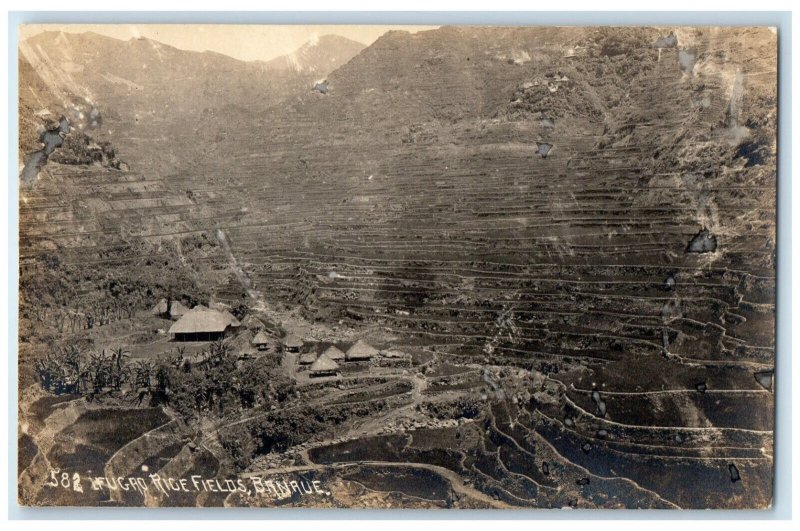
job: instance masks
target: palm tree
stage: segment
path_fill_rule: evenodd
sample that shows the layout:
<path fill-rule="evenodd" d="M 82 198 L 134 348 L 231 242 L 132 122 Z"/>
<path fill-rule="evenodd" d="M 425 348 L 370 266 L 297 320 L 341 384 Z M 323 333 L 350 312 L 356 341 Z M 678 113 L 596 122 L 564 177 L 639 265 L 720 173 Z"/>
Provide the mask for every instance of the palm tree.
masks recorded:
<path fill-rule="evenodd" d="M 58 368 L 51 354 L 47 353 L 44 359 L 39 359 L 35 360 L 35 367 L 40 379 L 42 387 L 47 390 L 49 390 L 54 386 L 56 381 L 58 378 Z"/>
<path fill-rule="evenodd" d="M 212 353 L 219 355 L 224 355 L 229 353 L 232 348 L 221 339 L 218 339 L 212 343 L 211 347 Z"/>
<path fill-rule="evenodd" d="M 132 370 L 134 375 L 134 385 L 137 390 L 138 403 L 140 406 L 142 402 L 147 394 L 152 394 L 152 383 L 156 368 L 155 364 L 149 360 L 139 360 L 133 364 Z"/>
<path fill-rule="evenodd" d="M 189 361 L 186 356 L 186 347 L 180 346 L 176 348 L 176 353 L 171 362 L 171 364 L 174 368 L 188 372 L 191 366 Z"/>
<path fill-rule="evenodd" d="M 139 360 L 133 364 L 134 379 L 134 383 L 137 388 L 151 390 L 153 376 L 155 372 L 155 364 L 149 360 Z"/>
<path fill-rule="evenodd" d="M 159 395 L 165 399 L 169 389 L 170 385 L 170 371 L 168 367 L 163 364 L 159 364 L 155 372 L 156 391 Z"/>
<path fill-rule="evenodd" d="M 84 383 L 81 377 L 85 369 L 84 353 L 80 346 L 73 344 L 61 349 L 61 355 L 59 360 L 55 361 L 58 373 L 60 374 L 60 387 L 63 387 L 62 391 L 73 392 L 80 392 Z"/>
<path fill-rule="evenodd" d="M 81 364 L 81 359 L 83 356 L 83 352 L 80 346 L 73 344 L 62 349 L 62 362 L 68 369 L 76 372 Z"/>
<path fill-rule="evenodd" d="M 113 370 L 112 375 L 112 382 L 111 382 L 115 389 L 119 389 L 125 380 L 126 366 L 125 360 L 130 358 L 130 352 L 126 350 L 121 346 L 120 346 L 115 349 L 111 349 L 111 361 Z"/>
<path fill-rule="evenodd" d="M 91 396 L 94 396 L 100 392 L 111 382 L 113 371 L 113 366 L 111 360 L 104 349 L 100 352 L 93 352 L 89 354 L 88 373 L 92 386 Z"/>
<path fill-rule="evenodd" d="M 209 357 L 212 365 L 216 366 L 221 364 L 232 350 L 229 344 L 224 343 L 222 339 L 220 339 L 213 342 L 210 347 Z"/>

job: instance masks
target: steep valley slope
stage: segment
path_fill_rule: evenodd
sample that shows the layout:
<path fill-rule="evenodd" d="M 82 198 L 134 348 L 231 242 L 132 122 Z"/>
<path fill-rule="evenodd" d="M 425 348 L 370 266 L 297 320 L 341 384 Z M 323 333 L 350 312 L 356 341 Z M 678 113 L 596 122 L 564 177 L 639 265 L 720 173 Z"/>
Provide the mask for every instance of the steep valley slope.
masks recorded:
<path fill-rule="evenodd" d="M 76 94 L 79 86 L 90 91 L 104 120 L 96 136 L 111 143 L 130 168 L 49 163 L 34 186 L 21 192 L 21 254 L 25 260 L 52 254 L 71 267 L 120 276 L 135 270 L 135 282 L 169 288 L 158 272 L 185 276 L 224 300 L 243 290 L 269 307 L 293 312 L 304 320 L 371 331 L 393 342 L 426 349 L 454 366 L 483 366 L 488 413 L 476 447 L 429 448 L 419 440 L 373 437 L 366 446 L 334 444 L 309 451 L 308 458 L 319 465 L 379 461 L 429 463 L 461 475 L 493 499 L 517 506 L 565 506 L 580 497 L 582 507 L 767 507 L 772 497 L 773 393 L 760 376 L 774 370 L 777 50 L 775 34 L 760 28 L 446 28 L 418 33 L 390 32 L 323 75 L 270 82 L 267 67 L 208 54 L 193 55 L 149 41 L 72 45 L 93 57 L 75 58 L 69 81 L 36 63 L 30 68 L 31 85 Z M 528 371 L 536 387 L 512 396 L 487 381 L 508 379 L 517 370 Z M 184 256 L 188 239 L 218 240 L 221 232 L 227 245 Z M 159 71 L 136 69 L 144 52 L 160 56 Z M 23 115 L 39 107 L 21 90 Z M 328 93 L 311 90 L 313 80 L 328 78 Z M 676 46 L 653 46 L 672 31 Z"/>

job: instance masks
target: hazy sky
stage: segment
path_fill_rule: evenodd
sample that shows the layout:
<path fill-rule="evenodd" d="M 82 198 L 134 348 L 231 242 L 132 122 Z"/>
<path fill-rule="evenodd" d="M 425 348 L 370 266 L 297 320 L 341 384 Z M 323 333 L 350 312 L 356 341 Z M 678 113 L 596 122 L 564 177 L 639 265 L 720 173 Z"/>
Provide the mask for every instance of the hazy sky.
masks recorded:
<path fill-rule="evenodd" d="M 78 33 L 89 31 L 123 40 L 143 36 L 184 50 L 203 51 L 209 50 L 243 60 L 267 60 L 292 52 L 308 41 L 320 36 L 331 34 L 339 35 L 369 45 L 385 32 L 393 29 L 413 32 L 437 28 L 437 26 L 396 26 L 362 25 L 358 26 L 336 25 L 210 25 L 188 24 L 158 25 L 111 25 L 70 25 L 49 24 L 45 25 L 24 25 L 19 28 L 20 39 L 24 39 L 43 31 L 60 31 Z"/>

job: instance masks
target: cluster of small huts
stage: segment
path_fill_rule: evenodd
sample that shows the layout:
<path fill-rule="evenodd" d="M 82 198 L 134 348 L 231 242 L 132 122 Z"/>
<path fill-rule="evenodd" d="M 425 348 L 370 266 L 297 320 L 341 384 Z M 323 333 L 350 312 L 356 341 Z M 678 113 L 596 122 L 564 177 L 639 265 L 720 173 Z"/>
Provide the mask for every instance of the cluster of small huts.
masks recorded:
<path fill-rule="evenodd" d="M 190 309 L 178 301 L 169 302 L 163 298 L 152 310 L 152 314 L 177 321 L 169 328 L 169 333 L 175 341 L 185 342 L 192 341 L 212 341 L 224 338 L 243 324 L 226 309 L 220 305 L 210 308 L 203 305 L 198 305 Z M 315 352 L 301 352 L 305 342 L 299 337 L 291 333 L 282 338 L 281 345 L 284 352 L 299 353 L 299 366 L 307 368 L 311 377 L 333 376 L 339 373 L 340 363 L 357 362 L 367 362 L 380 355 L 379 351 L 363 340 L 359 340 L 344 352 L 332 344 L 319 355 Z M 274 340 L 266 330 L 259 330 L 249 342 L 255 350 L 262 352 L 269 351 L 274 344 Z"/>
<path fill-rule="evenodd" d="M 272 350 L 275 345 L 276 347 L 276 342 L 270 334 L 263 330 L 259 330 L 251 340 L 251 344 L 258 352 L 264 352 Z M 280 347 L 283 352 L 298 353 L 304 345 L 303 340 L 294 334 L 287 334 L 280 342 Z"/>
<path fill-rule="evenodd" d="M 363 362 L 368 361 L 375 357 L 379 356 L 379 351 L 364 341 L 359 340 L 345 352 L 332 345 L 320 354 L 313 352 L 308 352 L 301 355 L 299 359 L 299 365 L 308 367 L 309 373 L 312 377 L 332 376 L 338 374 L 341 362 Z"/>

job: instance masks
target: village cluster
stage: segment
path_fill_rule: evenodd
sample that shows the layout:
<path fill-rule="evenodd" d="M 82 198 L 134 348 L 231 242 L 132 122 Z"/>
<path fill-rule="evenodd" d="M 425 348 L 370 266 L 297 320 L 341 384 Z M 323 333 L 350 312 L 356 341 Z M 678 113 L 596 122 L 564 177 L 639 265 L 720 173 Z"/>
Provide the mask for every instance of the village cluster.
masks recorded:
<path fill-rule="evenodd" d="M 398 358 L 397 353 L 391 351 L 384 353 L 362 339 L 358 340 L 345 350 L 331 344 L 317 352 L 316 347 L 294 333 L 285 333 L 279 338 L 275 332 L 270 332 L 256 317 L 246 316 L 244 325 L 249 324 L 243 328 L 255 328 L 249 343 L 251 348 L 238 354 L 243 358 L 249 358 L 270 353 L 280 353 L 293 356 L 291 363 L 296 363 L 300 372 L 307 372 L 311 378 L 334 377 L 340 375 L 342 364 L 364 364 L 381 357 Z M 222 341 L 240 334 L 244 324 L 221 304 L 207 306 L 199 304 L 190 309 L 180 302 L 163 299 L 150 311 L 154 315 L 175 320 L 168 330 L 171 341 L 183 343 Z"/>

